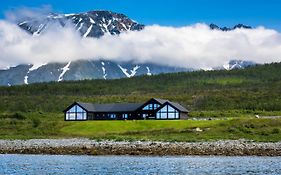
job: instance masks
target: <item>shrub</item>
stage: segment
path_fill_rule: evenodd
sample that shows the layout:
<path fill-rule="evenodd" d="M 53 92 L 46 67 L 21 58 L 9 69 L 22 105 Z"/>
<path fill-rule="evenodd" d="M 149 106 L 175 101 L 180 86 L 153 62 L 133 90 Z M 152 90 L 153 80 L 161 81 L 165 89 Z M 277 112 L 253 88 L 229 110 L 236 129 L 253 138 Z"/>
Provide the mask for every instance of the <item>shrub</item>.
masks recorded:
<path fill-rule="evenodd" d="M 34 128 L 38 127 L 41 123 L 40 119 L 38 118 L 32 118 L 32 125 Z"/>
<path fill-rule="evenodd" d="M 23 114 L 19 113 L 15 113 L 11 115 L 10 118 L 21 120 L 25 120 L 26 118 Z"/>
<path fill-rule="evenodd" d="M 272 134 L 279 134 L 280 133 L 280 129 L 279 128 L 275 128 L 273 129 L 272 130 Z"/>

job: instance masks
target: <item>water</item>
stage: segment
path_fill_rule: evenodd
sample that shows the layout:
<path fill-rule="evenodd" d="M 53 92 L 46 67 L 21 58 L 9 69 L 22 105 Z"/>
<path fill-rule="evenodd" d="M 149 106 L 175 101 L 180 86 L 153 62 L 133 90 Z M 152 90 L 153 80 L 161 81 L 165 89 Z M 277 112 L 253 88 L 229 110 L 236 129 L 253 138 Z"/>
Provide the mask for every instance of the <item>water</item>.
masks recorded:
<path fill-rule="evenodd" d="M 42 175 L 49 174 L 66 174 L 68 175 L 73 174 L 77 175 L 84 174 L 118 174 L 122 175 L 141 174 L 202 174 L 224 174 L 222 175 L 231 174 L 259 174 L 263 175 L 268 174 L 281 174 L 281 157 L 235 157 L 213 156 L 183 156 L 161 157 L 133 156 L 82 156 L 60 155 L 25 155 L 10 154 L 6 155 L 0 155 L 0 174 L 21 174 L 19 175 L 28 174 L 38 174 Z"/>

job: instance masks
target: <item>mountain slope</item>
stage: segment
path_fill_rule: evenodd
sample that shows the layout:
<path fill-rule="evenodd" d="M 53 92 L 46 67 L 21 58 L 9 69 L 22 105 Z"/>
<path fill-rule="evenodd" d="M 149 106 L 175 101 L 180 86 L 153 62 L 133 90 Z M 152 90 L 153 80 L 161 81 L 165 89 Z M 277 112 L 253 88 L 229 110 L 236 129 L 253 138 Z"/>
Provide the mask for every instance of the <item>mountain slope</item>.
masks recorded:
<path fill-rule="evenodd" d="M 32 84 L 24 86 L 0 87 L 0 111 L 33 111 L 60 112 L 67 106 L 75 101 L 91 102 L 96 103 L 138 102 L 145 101 L 150 98 L 155 97 L 167 99 L 181 103 L 191 110 L 198 110 L 199 112 L 206 110 L 242 110 L 256 112 L 257 110 L 276 111 L 281 111 L 281 80 L 280 76 L 281 72 L 281 62 L 267 65 L 259 65 L 245 69 L 204 71 L 189 72 L 162 74 L 153 76 L 143 76 L 128 78 L 109 80 L 93 80 L 56 82 L 48 83 Z"/>
<path fill-rule="evenodd" d="M 109 79 L 128 78 L 141 75 L 155 75 L 161 73 L 180 72 L 185 71 L 189 71 L 192 69 L 178 68 L 165 66 L 161 66 L 154 64 L 138 64 L 138 65 L 131 63 L 118 63 L 110 61 L 100 60 L 101 61 L 83 60 L 78 61 L 63 63 L 53 63 L 38 65 L 21 65 L 4 70 L 0 70 L 0 85 L 7 86 L 23 84 L 27 84 L 39 82 L 45 82 L 54 81 L 58 82 L 66 80 L 73 80 L 96 79 Z"/>
<path fill-rule="evenodd" d="M 92 61 L 90 60 L 80 60 L 72 62 L 58 63 L 44 63 L 37 65 L 20 65 L 3 70 L 0 70 L 0 85 L 5 86 L 34 83 L 39 82 L 59 81 L 70 80 L 99 79 L 115 79 L 128 77 L 129 78 L 141 75 L 151 75 L 155 74 L 176 72 L 189 71 L 194 70 L 187 68 L 173 67 L 147 63 L 137 64 L 130 62 L 106 61 L 101 58 L 101 60 Z M 33 18 L 28 18 L 24 19 L 18 23 L 18 26 L 35 37 L 42 35 L 51 27 L 63 27 L 71 25 L 80 33 L 81 37 L 91 37 L 98 38 L 104 35 L 117 35 L 123 32 L 130 31 L 138 31 L 144 29 L 145 26 L 134 21 L 122 14 L 106 11 L 90 11 L 85 13 L 71 14 L 50 14 Z M 229 70 L 237 68 L 243 68 L 252 65 L 239 60 L 234 63 L 236 64 L 230 62 L 229 64 L 215 69 L 223 69 L 225 68 Z M 211 29 L 217 29 L 225 31 L 232 30 L 238 28 L 250 28 L 250 27 L 240 24 L 231 28 L 221 28 L 216 25 L 212 24 L 210 26 Z"/>
<path fill-rule="evenodd" d="M 252 29 L 252 27 L 247 25 L 242 24 L 238 24 L 231 28 L 227 27 L 220 27 L 217 25 L 212 23 L 212 24 L 209 25 L 210 29 L 215 30 L 229 31 L 237 29 Z"/>
<path fill-rule="evenodd" d="M 138 31 L 143 29 L 144 25 L 138 23 L 130 19 L 126 16 L 122 14 L 116 13 L 109 11 L 88 11 L 90 12 L 75 14 L 50 14 L 46 16 L 38 18 L 32 19 L 27 19 L 23 21 L 18 24 L 21 28 L 34 35 L 39 35 L 45 32 L 50 26 L 55 25 L 59 25 L 63 27 L 68 24 L 72 24 L 79 33 L 84 37 L 94 37 L 98 38 L 106 34 L 115 35 L 119 34 L 125 31 Z"/>

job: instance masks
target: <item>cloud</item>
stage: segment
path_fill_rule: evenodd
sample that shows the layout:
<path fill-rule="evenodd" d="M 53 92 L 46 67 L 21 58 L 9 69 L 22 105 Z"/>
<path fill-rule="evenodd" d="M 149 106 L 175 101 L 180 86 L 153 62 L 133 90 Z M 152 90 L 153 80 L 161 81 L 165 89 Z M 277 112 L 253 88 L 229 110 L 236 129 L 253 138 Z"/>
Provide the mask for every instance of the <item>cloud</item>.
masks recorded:
<path fill-rule="evenodd" d="M 9 10 L 5 12 L 5 16 L 6 20 L 10 21 L 11 22 L 18 22 L 23 20 L 24 19 L 39 19 L 50 13 L 52 13 L 52 7 L 49 5 L 43 5 L 40 7 L 18 7 L 15 9 Z"/>
<path fill-rule="evenodd" d="M 33 36 L 20 29 L 17 25 L 6 20 L 1 20 L 0 25 L 0 67 L 4 67 L 9 66 L 26 63 L 37 64 L 49 62 L 64 62 L 85 59 L 94 59 L 92 60 L 104 59 L 116 61 L 132 61 L 136 63 L 154 63 L 173 66 L 199 68 L 213 67 L 220 66 L 232 59 L 237 59 L 250 60 L 259 63 L 279 62 L 281 54 L 281 34 L 277 31 L 260 27 L 251 30 L 241 29 L 225 32 L 217 30 L 210 30 L 207 24 L 198 24 L 182 27 L 168 27 L 156 25 L 148 26 L 143 31 L 126 32 L 117 36 L 107 35 L 100 38 L 82 38 L 76 30 L 70 25 L 64 28 L 56 26 L 51 27 L 43 34 L 39 36 Z"/>

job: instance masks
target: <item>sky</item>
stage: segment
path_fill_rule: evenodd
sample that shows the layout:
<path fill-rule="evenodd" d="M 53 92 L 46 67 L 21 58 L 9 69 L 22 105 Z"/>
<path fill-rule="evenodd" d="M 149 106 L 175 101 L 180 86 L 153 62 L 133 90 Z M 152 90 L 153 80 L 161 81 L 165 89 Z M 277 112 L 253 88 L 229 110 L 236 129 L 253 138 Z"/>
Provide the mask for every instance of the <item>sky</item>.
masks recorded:
<path fill-rule="evenodd" d="M 198 0 L 194 1 L 180 0 L 102 0 L 7 0 L 1 0 L 0 12 L 2 12 L 0 18 L 0 69 L 7 68 L 20 64 L 27 64 L 40 65 L 51 62 L 60 62 L 64 63 L 84 59 L 98 60 L 103 59 L 120 62 L 153 63 L 179 67 L 194 68 L 209 68 L 221 66 L 232 60 L 247 60 L 262 64 L 281 61 L 281 12 L 281 0 L 258 0 L 254 1 L 248 0 Z M 76 13 L 94 10 L 108 10 L 124 14 L 146 26 L 143 30 L 123 32 L 119 35 L 105 35 L 100 38 L 81 37 L 75 26 L 71 25 L 63 27 L 53 25 L 49 26 L 39 35 L 31 35 L 18 27 L 13 19 L 25 14 L 38 15 L 45 11 L 60 13 Z M 210 30 L 209 23 L 230 27 L 240 23 L 252 26 L 254 29 L 237 29 L 226 32 L 218 30 Z"/>
<path fill-rule="evenodd" d="M 183 26 L 198 23 L 208 23 L 206 24 L 214 23 L 220 26 L 225 26 L 229 27 L 239 23 L 241 23 L 255 27 L 260 25 L 280 31 L 281 31 L 281 15 L 280 11 L 281 7 L 281 0 L 227 0 L 158 0 L 90 0 L 1 0 L 0 13 L 1 11 L 0 18 L 5 18 L 5 13 L 16 9 L 26 7 L 30 8 L 34 7 L 36 8 L 46 6 L 51 7 L 54 12 L 65 13 L 71 13 L 84 12 L 92 10 L 109 10 L 125 14 L 135 20 L 146 25 L 157 24 L 167 26 Z"/>

